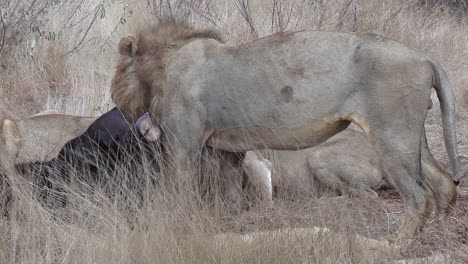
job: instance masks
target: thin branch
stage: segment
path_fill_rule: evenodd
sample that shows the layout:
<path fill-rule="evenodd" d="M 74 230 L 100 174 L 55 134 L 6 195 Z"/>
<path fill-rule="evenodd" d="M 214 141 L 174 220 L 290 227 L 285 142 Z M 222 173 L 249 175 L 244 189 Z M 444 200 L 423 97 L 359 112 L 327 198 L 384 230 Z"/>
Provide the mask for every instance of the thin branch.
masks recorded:
<path fill-rule="evenodd" d="M 159 7 L 159 16 L 161 17 L 162 16 L 163 8 L 163 0 L 160 0 Z"/>
<path fill-rule="evenodd" d="M 286 29 L 287 25 L 289 25 L 291 17 L 292 17 L 292 13 L 296 0 L 293 0 L 290 10 L 290 11 L 288 15 L 287 20 L 285 24 L 284 29 Z"/>
<path fill-rule="evenodd" d="M 65 0 L 61 1 L 61 2 L 59 6 L 59 9 L 58 7 L 56 11 L 55 11 L 53 16 L 56 16 L 62 9 L 62 7 L 66 5 L 68 1 L 69 0 Z"/>
<path fill-rule="evenodd" d="M 78 47 L 75 51 L 74 49 L 74 52 L 78 52 L 80 51 L 90 42 L 97 39 L 103 39 L 100 37 L 93 37 L 89 39 L 84 42 L 83 43 L 81 46 L 82 47 Z"/>
<path fill-rule="evenodd" d="M 93 14 L 93 11 L 92 11 L 90 12 L 89 12 L 83 17 L 75 23 L 74 24 L 70 24 L 69 28 L 72 28 L 79 24 L 85 20 L 91 15 Z"/>
<path fill-rule="evenodd" d="M 349 7 L 353 1 L 354 0 L 349 0 L 348 2 L 340 14 L 339 19 L 339 21 L 337 25 L 337 30 L 340 30 L 342 27 L 344 17 Z"/>
<path fill-rule="evenodd" d="M 324 20 L 326 10 L 324 7 L 322 11 L 320 14 L 320 16 L 317 27 L 317 30 L 321 30 L 322 25 Z"/>
<path fill-rule="evenodd" d="M 274 25 L 276 12 L 277 6 L 277 1 L 279 0 L 273 0 L 272 14 L 270 15 L 272 16 L 271 23 L 271 31 L 274 32 Z"/>
<path fill-rule="evenodd" d="M 5 42 L 6 36 L 6 24 L 3 16 L 3 12 L 0 6 L 0 21 L 2 24 L 2 36 L 0 48 L 0 57 L 3 50 Z"/>
<path fill-rule="evenodd" d="M 75 7 L 72 13 L 68 18 L 67 21 L 71 21 L 71 20 L 75 15 L 81 7 L 81 4 L 82 6 L 84 0 L 81 0 L 79 4 Z M 65 28 L 65 25 L 64 26 Z"/>
<path fill-rule="evenodd" d="M 13 26 L 14 27 L 18 24 L 25 18 L 26 14 L 30 13 L 30 12 L 35 5 L 37 1 L 38 0 L 34 0 L 30 5 L 29 9 L 25 12 L 24 13 L 23 11 L 21 16 L 16 22 Z"/>
<path fill-rule="evenodd" d="M 171 5 L 170 0 L 167 0 L 167 3 L 170 15 L 171 20 L 175 22 L 176 20 L 174 16 L 173 10 Z"/>
<path fill-rule="evenodd" d="M 85 32 L 83 36 L 77 45 L 71 50 L 64 54 L 64 56 L 66 56 L 72 53 L 77 51 L 78 47 L 81 45 L 88 34 L 91 28 L 99 15 L 99 10 L 98 8 L 95 12 L 95 15 L 92 20 Z"/>
<path fill-rule="evenodd" d="M 104 42 L 101 46 L 100 50 L 102 51 L 104 50 L 104 46 L 109 44 L 107 43 L 113 34 L 113 33 L 117 31 L 118 28 L 121 23 L 120 20 L 116 25 L 112 31 L 108 36 Z"/>
<path fill-rule="evenodd" d="M 359 29 L 358 21 L 357 16 L 357 5 L 356 1 L 358 0 L 353 0 L 353 32 L 357 32 Z"/>
<path fill-rule="evenodd" d="M 403 9 L 403 7 L 400 7 L 397 11 L 393 12 L 388 18 L 384 20 L 382 30 L 383 28 L 383 32 L 386 32 L 388 23 L 392 20 L 399 14 L 400 14 Z"/>
<path fill-rule="evenodd" d="M 251 30 L 251 33 L 255 35 L 256 36 L 258 36 L 251 16 L 249 7 L 248 2 L 248 0 L 232 0 L 236 8 L 248 24 Z"/>
<path fill-rule="evenodd" d="M 285 31 L 290 22 L 295 3 L 295 0 L 293 0 L 288 12 L 286 16 L 285 17 L 285 12 L 287 7 L 285 4 L 285 0 L 274 0 L 273 4 L 272 17 L 272 31 L 274 31 L 274 23 L 276 20 L 276 25 L 278 30 L 282 32 Z"/>
<path fill-rule="evenodd" d="M 194 7 L 186 2 L 187 1 L 183 1 L 182 3 L 187 6 L 196 13 L 203 18 L 204 18 L 210 22 L 215 26 L 217 26 L 217 23 L 211 18 L 199 11 L 199 9 Z"/>

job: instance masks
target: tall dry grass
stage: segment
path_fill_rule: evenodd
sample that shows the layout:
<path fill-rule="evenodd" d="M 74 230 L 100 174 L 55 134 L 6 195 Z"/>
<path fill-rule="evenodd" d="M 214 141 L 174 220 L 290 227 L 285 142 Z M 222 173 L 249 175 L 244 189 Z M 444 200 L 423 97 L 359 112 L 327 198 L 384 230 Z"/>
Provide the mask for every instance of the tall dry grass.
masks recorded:
<path fill-rule="evenodd" d="M 275 210 L 270 211 L 257 207 L 236 216 L 228 212 L 220 200 L 219 191 L 215 187 L 209 200 L 202 198 L 185 177 L 155 173 L 146 167 L 137 173 L 122 168 L 115 177 L 126 179 L 155 180 L 157 185 L 142 184 L 140 192 L 147 198 L 142 205 L 124 185 L 118 185 L 112 195 L 100 188 L 63 186 L 69 202 L 66 208 L 52 210 L 42 207 L 28 180 L 17 176 L 13 220 L 0 219 L 0 263 L 390 263 L 400 255 L 364 250 L 354 243 L 353 234 L 358 233 L 377 238 L 392 237 L 401 221 L 401 203 L 347 199 L 336 202 L 318 200 L 310 196 L 298 197 L 293 201 L 277 198 Z M 254 1 L 241 0 L 221 1 L 208 0 L 132 1 L 99 0 L 79 1 L 29 1 L 14 0 L 0 3 L 2 17 L 0 35 L 5 38 L 0 56 L 0 110 L 13 118 L 24 117 L 44 109 L 54 108 L 68 114 L 98 115 L 111 108 L 109 89 L 117 56 L 116 47 L 120 38 L 164 17 L 184 20 L 198 27 L 215 27 L 225 34 L 229 46 L 284 30 L 368 31 L 380 34 L 425 51 L 440 62 L 447 71 L 457 97 L 462 155 L 468 155 L 468 113 L 468 19 L 436 4 L 423 4 L 419 1 L 349 0 L 309 1 L 304 0 L 288 1 L 284 0 Z M 341 230 L 348 239 L 302 239 L 290 236 L 259 240 L 253 245 L 215 238 L 217 233 L 291 227 L 318 226 Z M 433 239 L 421 238 L 409 254 L 449 253 L 460 261 L 466 258 L 466 247 L 458 237 L 463 235 L 442 227 L 438 229 L 430 222 L 428 230 L 443 230 L 438 234 L 428 233 Z M 431 114 L 428 119 L 429 142 L 438 159 L 446 161 L 438 113 Z M 466 222 L 466 213 L 460 212 L 450 223 Z"/>

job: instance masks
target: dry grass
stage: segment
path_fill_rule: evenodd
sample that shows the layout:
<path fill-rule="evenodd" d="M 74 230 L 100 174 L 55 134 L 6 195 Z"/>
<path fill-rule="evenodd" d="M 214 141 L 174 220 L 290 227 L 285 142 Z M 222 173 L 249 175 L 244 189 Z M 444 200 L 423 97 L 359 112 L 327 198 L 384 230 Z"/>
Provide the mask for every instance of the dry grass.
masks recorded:
<path fill-rule="evenodd" d="M 22 16 L 6 16 L 6 9 L 26 1 L 16 0 L 10 6 L 0 2 L 0 11 L 7 23 L 0 23 L 0 36 L 17 36 L 0 52 L 0 110 L 14 118 L 24 117 L 44 109 L 55 108 L 68 114 L 98 115 L 111 108 L 109 89 L 116 59 L 117 41 L 123 36 L 162 17 L 183 18 L 198 27 L 217 27 L 224 33 L 229 44 L 237 44 L 281 30 L 312 29 L 350 31 L 354 29 L 381 34 L 427 52 L 441 63 L 447 71 L 457 97 L 459 120 L 460 155 L 468 157 L 468 20 L 436 5 L 424 6 L 419 1 L 385 0 L 355 1 L 355 6 L 347 0 L 313 1 L 300 0 L 292 1 L 273 0 L 265 1 L 222 0 L 122 1 L 99 0 L 81 1 L 43 1 L 55 4 L 42 10 L 34 21 L 24 21 L 20 25 L 39 25 L 44 33 L 30 32 L 27 27 L 1 27 Z M 120 186 L 111 197 L 102 190 L 84 190 L 75 186 L 66 186 L 66 194 L 70 202 L 67 208 L 54 211 L 44 209 L 32 194 L 30 182 L 18 178 L 16 196 L 20 198 L 14 205 L 16 219 L 12 221 L 0 220 L 0 263 L 281 263 L 388 263 L 401 256 L 397 254 L 366 251 L 356 245 L 350 235 L 348 239 L 302 239 L 291 237 L 258 240 L 254 245 L 216 240 L 214 235 L 220 232 L 242 232 L 277 228 L 323 226 L 349 234 L 357 233 L 380 239 L 393 237 L 402 219 L 403 205 L 399 199 L 387 194 L 377 201 L 355 198 L 334 200 L 300 196 L 294 201 L 278 198 L 274 210 L 266 211 L 257 206 L 237 216 L 230 214 L 215 195 L 207 202 L 186 182 L 145 170 L 138 174 L 121 169 L 122 177 L 136 177 L 145 183 L 150 177 L 162 181 L 157 187 L 144 185 L 142 192 L 146 198 L 142 207 L 125 187 Z M 450 254 L 454 258 L 446 263 L 467 261 L 467 242 L 463 235 L 467 233 L 467 199 L 462 197 L 455 215 L 441 228 L 431 222 L 409 251 L 409 255 L 418 256 L 441 252 Z M 427 129 L 431 148 L 442 163 L 446 163 L 446 155 L 442 139 L 437 103 L 428 118 Z M 47 32 L 54 32 L 54 40 L 45 39 Z"/>

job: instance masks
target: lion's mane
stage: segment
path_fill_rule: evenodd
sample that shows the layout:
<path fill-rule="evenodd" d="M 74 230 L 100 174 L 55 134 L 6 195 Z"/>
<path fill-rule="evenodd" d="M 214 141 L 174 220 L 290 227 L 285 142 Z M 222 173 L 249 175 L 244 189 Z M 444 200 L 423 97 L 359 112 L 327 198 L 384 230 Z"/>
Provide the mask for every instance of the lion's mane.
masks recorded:
<path fill-rule="evenodd" d="M 121 39 L 118 48 L 120 56 L 114 77 L 112 81 L 111 92 L 112 99 L 115 103 L 129 120 L 134 121 L 147 110 L 155 97 L 161 97 L 163 93 L 161 85 L 164 76 L 166 64 L 173 53 L 191 41 L 197 39 L 214 39 L 223 43 L 220 33 L 213 29 L 196 29 L 185 24 L 169 22 L 165 22 L 141 31 L 136 38 L 132 36 L 126 37 Z"/>

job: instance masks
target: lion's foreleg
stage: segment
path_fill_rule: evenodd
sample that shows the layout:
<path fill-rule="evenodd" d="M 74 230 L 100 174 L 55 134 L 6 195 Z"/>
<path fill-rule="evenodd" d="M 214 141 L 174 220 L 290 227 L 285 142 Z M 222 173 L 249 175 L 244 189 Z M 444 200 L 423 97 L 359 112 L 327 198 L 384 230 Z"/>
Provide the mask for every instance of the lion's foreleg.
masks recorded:
<path fill-rule="evenodd" d="M 220 151 L 221 163 L 221 179 L 223 192 L 227 205 L 236 211 L 240 210 L 243 196 L 242 188 L 243 170 L 242 165 L 245 155 L 244 153 L 236 153 L 230 152 Z"/>
<path fill-rule="evenodd" d="M 243 169 L 254 188 L 259 192 L 261 200 L 268 206 L 273 206 L 272 195 L 273 192 L 271 175 L 272 171 L 272 163 L 268 160 L 263 158 L 260 153 L 256 153 L 255 151 L 249 151 L 246 155 L 245 159 L 243 163 Z"/>
<path fill-rule="evenodd" d="M 164 143 L 167 150 L 168 160 L 172 161 L 168 164 L 173 168 L 176 175 L 184 177 L 192 177 L 199 173 L 201 153 L 204 145 L 205 124 L 205 120 L 202 120 L 204 110 L 190 103 L 185 103 L 176 101 L 171 104 L 171 108 L 161 114 L 161 120 L 165 121 L 161 125 L 164 136 Z"/>

